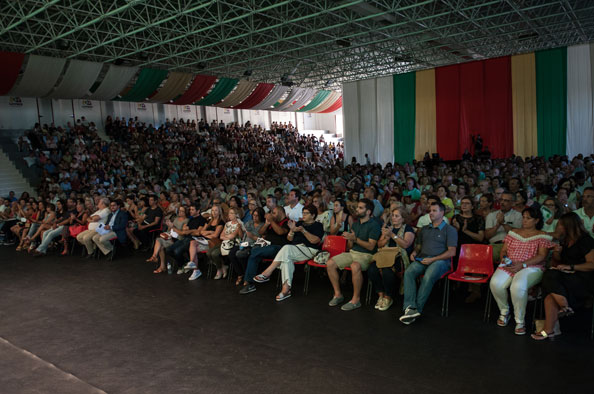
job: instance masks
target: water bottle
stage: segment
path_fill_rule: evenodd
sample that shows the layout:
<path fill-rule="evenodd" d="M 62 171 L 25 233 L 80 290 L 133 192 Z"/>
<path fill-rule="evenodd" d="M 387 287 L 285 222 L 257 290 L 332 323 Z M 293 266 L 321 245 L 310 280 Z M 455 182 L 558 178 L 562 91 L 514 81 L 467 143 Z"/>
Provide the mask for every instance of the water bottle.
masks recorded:
<path fill-rule="evenodd" d="M 172 273 L 172 267 L 171 263 L 168 262 L 167 265 L 167 271 L 170 276 Z"/>

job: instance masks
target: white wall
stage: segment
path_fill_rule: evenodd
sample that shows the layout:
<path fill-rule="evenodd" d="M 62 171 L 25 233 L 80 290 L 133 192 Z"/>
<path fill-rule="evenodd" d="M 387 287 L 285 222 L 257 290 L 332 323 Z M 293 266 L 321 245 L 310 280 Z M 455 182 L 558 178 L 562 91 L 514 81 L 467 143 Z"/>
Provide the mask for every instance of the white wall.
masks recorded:
<path fill-rule="evenodd" d="M 10 105 L 10 97 L 6 96 L 0 96 L 0 129 L 25 129 L 32 128 L 38 121 L 38 116 L 37 103 L 35 98 L 21 98 L 21 105 Z"/>
<path fill-rule="evenodd" d="M 199 121 L 203 117 L 209 124 L 213 120 L 222 120 L 226 123 L 237 122 L 244 123 L 248 121 L 269 129 L 271 122 L 290 122 L 301 130 L 316 129 L 342 132 L 338 128 L 338 123 L 342 124 L 342 119 L 337 119 L 338 112 L 331 114 L 314 114 L 257 110 L 238 110 L 190 105 L 186 106 L 179 106 L 166 104 L 144 103 L 144 109 L 139 108 L 138 103 L 115 101 L 61 100 L 26 98 L 21 98 L 22 105 L 9 105 L 10 98 L 6 96 L 0 96 L 0 129 L 28 129 L 38 122 L 38 115 L 41 115 L 41 123 L 49 124 L 53 122 L 58 126 L 64 126 L 68 122 L 73 123 L 84 115 L 87 120 L 95 123 L 99 129 L 103 129 L 106 116 L 118 117 L 126 120 L 138 116 L 139 120 L 158 127 L 167 120 L 179 119 Z"/>

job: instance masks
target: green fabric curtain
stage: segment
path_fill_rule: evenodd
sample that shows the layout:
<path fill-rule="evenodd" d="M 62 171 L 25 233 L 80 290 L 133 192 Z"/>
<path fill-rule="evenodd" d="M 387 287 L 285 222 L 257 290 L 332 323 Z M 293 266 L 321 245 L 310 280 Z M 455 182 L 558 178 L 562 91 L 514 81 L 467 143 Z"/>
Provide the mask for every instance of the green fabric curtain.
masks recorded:
<path fill-rule="evenodd" d="M 400 163 L 411 162 L 415 157 L 415 101 L 416 72 L 409 72 L 409 73 L 394 75 L 393 80 L 394 110 L 394 154 L 395 162 Z"/>
<path fill-rule="evenodd" d="M 312 109 L 316 107 L 322 103 L 328 96 L 331 92 L 332 91 L 326 90 L 321 90 L 312 100 L 310 103 L 301 109 L 300 109 L 296 112 L 304 112 Z"/>
<path fill-rule="evenodd" d="M 203 105 L 207 106 L 216 104 L 223 100 L 227 96 L 228 96 L 235 87 L 239 81 L 238 79 L 226 78 L 221 78 L 214 87 L 209 94 L 194 104 L 199 105 Z"/>
<path fill-rule="evenodd" d="M 537 143 L 539 156 L 549 157 L 556 154 L 566 155 L 567 113 L 567 47 L 536 52 L 536 84 L 537 106 Z"/>
<path fill-rule="evenodd" d="M 149 97 L 152 93 L 156 91 L 162 82 L 167 76 L 168 72 L 167 70 L 151 69 L 145 68 L 140 73 L 135 85 L 122 97 L 116 100 L 122 101 L 137 102 L 144 101 L 145 98 Z"/>

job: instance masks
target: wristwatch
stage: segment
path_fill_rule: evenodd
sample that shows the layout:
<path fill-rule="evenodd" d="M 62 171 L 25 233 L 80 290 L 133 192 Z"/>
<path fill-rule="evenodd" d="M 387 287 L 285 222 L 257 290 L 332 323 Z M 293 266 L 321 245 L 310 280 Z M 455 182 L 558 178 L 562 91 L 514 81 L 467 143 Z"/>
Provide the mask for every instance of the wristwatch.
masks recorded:
<path fill-rule="evenodd" d="M 575 267 L 574 264 L 570 264 L 570 269 L 571 271 L 575 271 Z"/>

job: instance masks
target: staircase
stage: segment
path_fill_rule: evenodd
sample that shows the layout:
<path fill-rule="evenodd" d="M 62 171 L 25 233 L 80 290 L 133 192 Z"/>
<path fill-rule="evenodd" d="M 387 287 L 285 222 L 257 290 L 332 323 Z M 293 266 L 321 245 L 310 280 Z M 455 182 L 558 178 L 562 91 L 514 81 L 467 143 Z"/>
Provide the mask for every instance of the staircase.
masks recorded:
<path fill-rule="evenodd" d="M 32 196 L 36 195 L 34 187 L 24 178 L 22 174 L 14 165 L 4 152 L 0 151 L 0 196 L 7 197 L 10 191 L 14 191 L 17 198 L 21 195 L 22 192 L 27 191 Z"/>
<path fill-rule="evenodd" d="M 36 195 L 35 189 L 32 185 L 38 184 L 39 180 L 38 168 L 29 168 L 24 160 L 25 154 L 19 151 L 17 143 L 18 137 L 24 134 L 24 130 L 0 130 L 0 196 L 7 196 L 9 191 L 14 191 L 18 198 L 23 191 L 27 191 L 32 196 Z"/>

